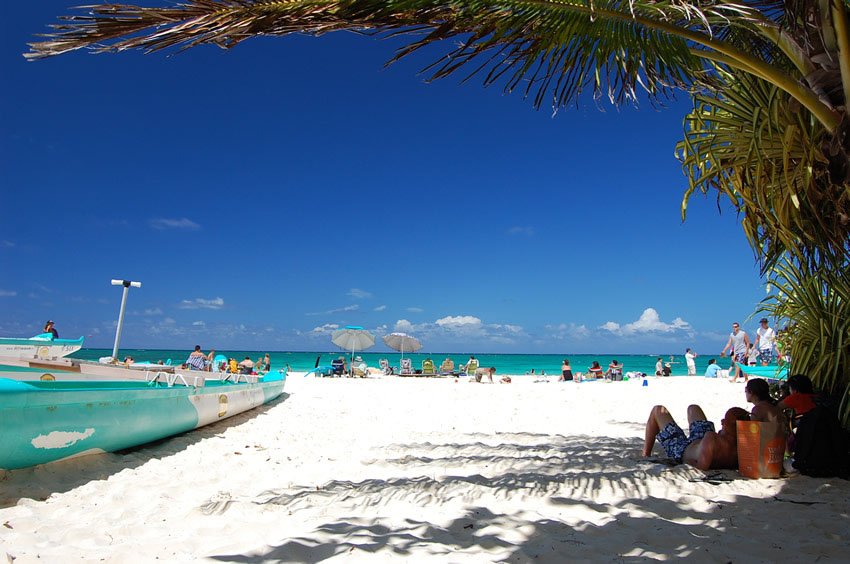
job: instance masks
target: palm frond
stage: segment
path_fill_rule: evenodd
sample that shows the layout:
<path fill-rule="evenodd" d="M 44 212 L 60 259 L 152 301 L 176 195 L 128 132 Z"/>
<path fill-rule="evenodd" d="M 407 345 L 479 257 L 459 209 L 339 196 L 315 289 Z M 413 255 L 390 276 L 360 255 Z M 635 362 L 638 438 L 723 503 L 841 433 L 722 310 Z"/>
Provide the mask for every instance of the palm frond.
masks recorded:
<path fill-rule="evenodd" d="M 842 397 L 841 414 L 844 425 L 850 425 L 850 264 L 845 256 L 844 264 L 830 271 L 812 270 L 810 266 L 801 263 L 786 254 L 769 273 L 769 280 L 774 292 L 761 303 L 760 311 L 772 316 L 785 326 L 783 340 L 790 350 L 792 373 L 802 373 L 809 376 L 818 389 Z"/>
<path fill-rule="evenodd" d="M 677 154 L 689 179 L 689 188 L 683 199 L 683 217 L 693 192 L 716 193 L 717 199 L 727 199 L 741 214 L 744 232 L 762 262 L 763 272 L 769 269 L 787 251 L 804 260 L 823 261 L 831 256 L 839 260 L 850 251 L 850 193 L 846 184 L 831 182 L 829 148 L 832 136 L 776 87 L 742 73 L 734 73 L 720 93 L 713 96 L 705 94 L 696 95 L 694 110 L 685 118 L 685 139 L 677 145 Z"/>
<path fill-rule="evenodd" d="M 427 69 L 431 78 L 441 78 L 466 67 L 472 75 L 483 74 L 485 84 L 502 83 L 507 91 L 519 90 L 532 97 L 538 106 L 550 98 L 556 108 L 571 103 L 587 87 L 617 103 L 635 100 L 637 90 L 645 90 L 652 101 L 666 98 L 677 88 L 688 88 L 707 70 L 693 42 L 707 44 L 734 21 L 740 36 L 754 31 L 755 12 L 744 4 L 707 2 L 703 5 L 673 0 L 538 0 L 534 1 L 506 0 L 318 0 L 190 0 L 173 7 L 142 7 L 120 4 L 88 6 L 89 14 L 65 16 L 46 40 L 30 44 L 31 52 L 24 55 L 33 60 L 83 48 L 101 51 L 184 49 L 210 43 L 228 49 L 253 36 L 299 33 L 317 35 L 341 29 L 380 35 L 403 34 L 417 36 L 412 43 L 398 52 L 396 59 L 434 42 L 455 41 L 457 46 Z"/>

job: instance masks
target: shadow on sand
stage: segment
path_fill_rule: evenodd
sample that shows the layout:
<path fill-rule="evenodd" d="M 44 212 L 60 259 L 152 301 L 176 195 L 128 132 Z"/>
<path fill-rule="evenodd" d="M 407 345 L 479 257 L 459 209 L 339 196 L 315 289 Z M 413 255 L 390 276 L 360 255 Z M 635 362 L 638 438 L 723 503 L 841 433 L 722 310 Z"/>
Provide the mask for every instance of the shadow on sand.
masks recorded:
<path fill-rule="evenodd" d="M 825 554 L 840 554 L 846 549 L 847 529 L 846 495 L 839 503 L 802 502 L 818 487 L 840 487 L 849 495 L 848 482 L 798 477 L 769 484 L 779 494 L 760 497 L 740 494 L 751 483 L 733 471 L 703 473 L 686 465 L 673 468 L 638 457 L 641 440 L 510 433 L 501 439 L 516 437 L 517 443 L 486 444 L 482 442 L 440 444 L 422 443 L 386 446 L 387 458 L 365 462 L 415 475 L 358 481 L 335 480 L 318 487 L 295 487 L 265 492 L 249 502 L 270 509 L 277 506 L 294 521 L 317 514 L 319 523 L 310 535 L 292 538 L 247 554 L 219 554 L 210 557 L 223 562 L 320 562 L 336 556 L 420 559 L 427 556 L 444 561 L 461 561 L 468 557 L 508 562 L 560 562 L 601 558 L 623 562 L 678 558 L 727 562 L 735 560 L 774 561 L 800 557 L 813 560 Z M 494 469 L 491 475 L 439 475 L 436 469 L 466 467 Z M 507 500 L 519 510 L 501 514 L 488 507 L 488 500 Z M 431 504 L 441 507 L 439 525 L 423 518 Z M 817 538 L 801 529 L 803 523 L 818 530 Z M 406 504 L 406 518 L 399 522 L 399 504 Z M 779 510 L 791 518 L 779 519 L 770 513 Z M 326 510 L 335 518 L 320 522 Z M 410 452 L 406 456 L 392 457 L 394 452 Z M 280 531 L 286 531 L 285 516 Z"/>
<path fill-rule="evenodd" d="M 205 439 L 219 435 L 228 429 L 242 424 L 255 418 L 263 417 L 267 412 L 288 399 L 290 394 L 284 393 L 279 397 L 266 404 L 209 425 L 177 435 L 112 453 L 93 454 L 70 459 L 12 471 L 0 471 L 0 508 L 12 506 L 24 498 L 42 501 L 55 493 L 62 493 L 92 481 L 106 479 L 113 474 L 140 466 L 153 459 L 161 459 L 180 452 L 188 447 Z"/>

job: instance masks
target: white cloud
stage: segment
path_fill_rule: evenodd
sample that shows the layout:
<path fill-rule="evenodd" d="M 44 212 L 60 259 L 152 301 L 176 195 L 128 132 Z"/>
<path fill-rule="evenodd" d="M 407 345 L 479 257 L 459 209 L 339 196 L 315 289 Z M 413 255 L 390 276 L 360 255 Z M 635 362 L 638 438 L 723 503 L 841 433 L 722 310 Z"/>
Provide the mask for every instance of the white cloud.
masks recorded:
<path fill-rule="evenodd" d="M 305 315 L 311 316 L 328 315 L 347 312 L 356 311 L 361 307 L 357 304 L 347 306 L 328 310 L 321 312 L 310 312 Z"/>
<path fill-rule="evenodd" d="M 396 322 L 394 327 L 394 331 L 403 332 L 407 332 L 407 333 L 415 331 L 415 326 L 409 321 L 405 319 L 401 319 Z"/>
<path fill-rule="evenodd" d="M 425 310 L 424 309 L 417 307 L 410 307 L 406 308 L 407 311 L 413 313 L 421 313 Z"/>
<path fill-rule="evenodd" d="M 347 294 L 347 295 L 356 299 L 367 299 L 372 297 L 372 294 L 370 292 L 357 288 L 352 288 Z"/>
<path fill-rule="evenodd" d="M 144 310 L 142 314 L 146 316 L 151 316 L 162 315 L 163 311 L 159 308 L 149 308 Z"/>
<path fill-rule="evenodd" d="M 323 335 L 331 333 L 339 328 L 339 324 L 325 324 L 314 328 L 309 332 L 313 335 Z"/>
<path fill-rule="evenodd" d="M 178 307 L 181 309 L 222 309 L 225 304 L 223 298 L 218 297 L 210 299 L 197 298 L 193 300 L 182 300 Z"/>
<path fill-rule="evenodd" d="M 523 235 L 530 236 L 534 235 L 534 228 L 530 226 L 515 226 L 508 229 L 507 233 L 510 235 Z"/>
<path fill-rule="evenodd" d="M 435 324 L 441 327 L 452 328 L 450 327 L 473 326 L 480 326 L 482 323 L 481 319 L 473 316 L 446 316 L 435 321 Z"/>
<path fill-rule="evenodd" d="M 9 291 L 0 289 L 0 297 L 12 297 L 17 296 L 17 292 L 15 291 Z"/>
<path fill-rule="evenodd" d="M 187 218 L 181 218 L 177 219 L 173 218 L 154 218 L 149 220 L 150 227 L 157 230 L 172 230 L 170 229 L 193 231 L 200 230 L 202 226 Z"/>
<path fill-rule="evenodd" d="M 689 323 L 678 317 L 669 323 L 663 322 L 657 312 L 654 308 L 646 308 L 641 315 L 636 321 L 622 325 L 613 321 L 609 321 L 602 325 L 600 329 L 619 335 L 627 336 L 653 334 L 663 334 L 680 333 L 693 334 L 693 330 Z"/>
<path fill-rule="evenodd" d="M 543 327 L 545 328 L 553 338 L 561 340 L 570 339 L 584 339 L 590 336 L 591 332 L 584 324 L 578 325 L 574 323 L 562 323 L 555 325 L 550 324 Z"/>
<path fill-rule="evenodd" d="M 160 322 L 163 324 L 171 325 L 176 324 L 176 322 L 173 318 L 167 317 Z"/>
<path fill-rule="evenodd" d="M 387 309 L 387 306 L 385 305 L 382 305 L 375 307 L 373 311 L 379 312 L 383 311 Z"/>
<path fill-rule="evenodd" d="M 205 322 L 201 320 L 202 321 L 196 321 L 192 322 L 192 325 L 198 327 L 204 327 L 206 326 Z"/>
<path fill-rule="evenodd" d="M 617 323 L 612 321 L 608 321 L 599 328 L 605 330 L 615 333 L 620 332 L 620 325 Z"/>

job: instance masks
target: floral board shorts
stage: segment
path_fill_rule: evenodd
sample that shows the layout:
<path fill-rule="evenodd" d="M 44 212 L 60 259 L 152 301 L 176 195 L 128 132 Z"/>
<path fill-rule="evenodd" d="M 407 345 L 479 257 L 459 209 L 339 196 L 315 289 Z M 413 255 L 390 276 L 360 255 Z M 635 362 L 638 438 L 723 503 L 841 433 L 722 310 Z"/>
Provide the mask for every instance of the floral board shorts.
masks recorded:
<path fill-rule="evenodd" d="M 736 364 L 740 364 L 746 366 L 748 361 L 747 357 L 747 353 L 735 353 L 733 358 Z"/>
<path fill-rule="evenodd" d="M 767 365 L 771 363 L 773 359 L 773 353 L 771 349 L 763 349 L 759 351 L 758 358 L 760 363 Z"/>
<path fill-rule="evenodd" d="M 689 436 L 686 437 L 683 430 L 674 422 L 669 423 L 657 434 L 657 439 L 664 449 L 668 457 L 674 459 L 677 463 L 681 463 L 683 454 L 689 444 L 704 437 L 707 432 L 716 430 L 714 424 L 710 421 L 701 420 L 692 422 L 689 429 Z"/>

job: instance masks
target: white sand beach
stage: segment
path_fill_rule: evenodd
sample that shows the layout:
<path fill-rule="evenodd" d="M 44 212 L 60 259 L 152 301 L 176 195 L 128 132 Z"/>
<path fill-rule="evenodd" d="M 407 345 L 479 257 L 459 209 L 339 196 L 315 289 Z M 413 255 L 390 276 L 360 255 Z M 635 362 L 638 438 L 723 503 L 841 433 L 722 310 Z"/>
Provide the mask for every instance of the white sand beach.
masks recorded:
<path fill-rule="evenodd" d="M 665 403 L 681 423 L 688 403 L 699 403 L 716 423 L 730 405 L 745 407 L 743 385 L 700 378 L 650 379 L 647 388 L 635 382 L 565 384 L 516 378 L 511 385 L 469 384 L 465 380 L 412 378 L 352 379 L 313 379 L 291 374 L 284 398 L 260 409 L 181 436 L 122 453 L 97 455 L 6 473 L 0 484 L 0 561 L 29 562 L 182 562 L 200 560 L 235 562 L 403 561 L 472 562 L 561 562 L 579 560 L 628 561 L 684 557 L 710 562 L 847 561 L 850 539 L 850 481 L 797 476 L 778 480 L 748 480 L 731 471 L 705 473 L 687 466 L 672 467 L 640 458 L 644 425 L 651 406 Z"/>

